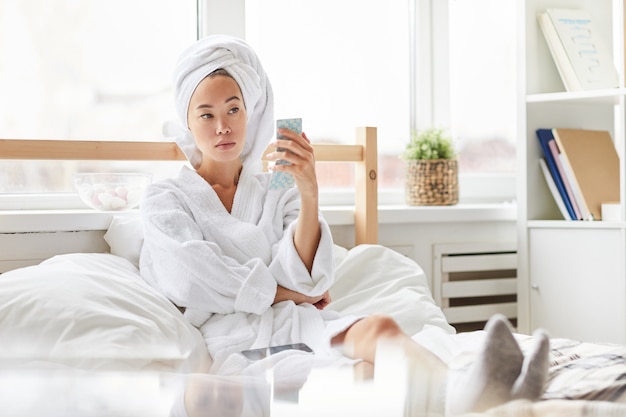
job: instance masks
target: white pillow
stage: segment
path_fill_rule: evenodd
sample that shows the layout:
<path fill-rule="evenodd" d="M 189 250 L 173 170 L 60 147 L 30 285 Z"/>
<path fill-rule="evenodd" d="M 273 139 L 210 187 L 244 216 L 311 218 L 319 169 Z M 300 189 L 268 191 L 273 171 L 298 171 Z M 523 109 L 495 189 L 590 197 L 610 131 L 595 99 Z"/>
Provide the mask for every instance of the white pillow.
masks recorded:
<path fill-rule="evenodd" d="M 69 254 L 56 256 L 37 265 L 6 272 L 0 276 L 0 358 L 22 366 L 37 361 L 88 369 L 147 370 L 195 372 L 208 363 L 209 357 L 204 341 L 199 331 L 189 324 L 173 304 L 142 280 L 135 267 L 123 258 L 109 254 Z"/>
<path fill-rule="evenodd" d="M 110 253 L 125 258 L 138 268 L 139 266 L 139 259 L 144 239 L 143 234 L 143 225 L 140 217 L 128 217 L 114 216 L 109 226 L 107 231 L 104 235 L 104 239 L 110 247 Z"/>
<path fill-rule="evenodd" d="M 329 291 L 333 301 L 327 308 L 338 311 L 343 314 L 364 314 L 383 313 L 391 315 L 406 333 L 413 336 L 427 326 L 438 327 L 451 334 L 455 333 L 455 329 L 448 323 L 441 309 L 436 304 L 429 289 L 426 277 L 421 267 L 408 257 L 381 245 L 359 245 L 349 250 L 343 259 L 335 267 L 335 282 Z"/>

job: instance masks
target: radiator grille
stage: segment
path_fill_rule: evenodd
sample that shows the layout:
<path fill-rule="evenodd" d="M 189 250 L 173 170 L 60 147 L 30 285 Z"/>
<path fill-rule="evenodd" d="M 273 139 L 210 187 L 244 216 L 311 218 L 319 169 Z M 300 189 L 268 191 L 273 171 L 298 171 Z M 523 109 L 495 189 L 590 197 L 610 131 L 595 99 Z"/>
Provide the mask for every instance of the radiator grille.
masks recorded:
<path fill-rule="evenodd" d="M 517 309 L 517 256 L 515 243 L 489 243 L 434 244 L 433 291 L 435 300 L 442 309 L 449 323 L 459 331 L 469 331 L 483 328 L 487 319 L 496 313 L 504 314 L 516 327 Z"/>

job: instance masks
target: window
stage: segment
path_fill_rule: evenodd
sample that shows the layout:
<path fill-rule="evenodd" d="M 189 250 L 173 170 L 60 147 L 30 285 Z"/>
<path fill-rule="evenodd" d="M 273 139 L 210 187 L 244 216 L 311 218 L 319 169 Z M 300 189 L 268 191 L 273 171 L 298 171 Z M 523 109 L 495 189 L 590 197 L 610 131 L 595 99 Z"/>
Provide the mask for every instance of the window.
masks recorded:
<path fill-rule="evenodd" d="M 399 158 L 413 127 L 449 127 L 460 151 L 461 201 L 499 201 L 514 198 L 515 122 L 515 31 L 514 0 L 417 0 L 397 1 L 323 0 L 295 2 L 291 0 L 237 1 L 200 0 L 202 17 L 207 26 L 205 32 L 218 31 L 245 37 L 258 53 L 273 83 L 276 99 L 276 117 L 303 117 L 304 130 L 315 141 L 353 142 L 355 126 L 378 126 L 379 143 L 379 189 L 381 203 L 403 203 L 404 164 Z M 162 122 L 175 116 L 171 96 L 171 71 L 179 52 L 197 37 L 197 6 L 194 0 L 58 0 L 51 2 L 44 0 L 0 0 L 0 125 L 0 137 L 31 138 L 160 140 Z M 0 197 L 9 193 L 72 192 L 70 173 L 83 168 L 72 163 L 0 161 Z M 350 168 L 340 167 L 330 175 L 320 178 L 324 194 L 351 185 Z M 153 170 L 153 166 L 134 166 L 127 170 Z M 165 170 L 161 175 L 172 175 L 175 171 L 159 163 Z"/>
<path fill-rule="evenodd" d="M 408 138 L 409 124 L 409 21 L 407 15 L 407 3 L 401 1 L 323 0 L 295 2 L 291 0 L 246 1 L 245 12 L 245 37 L 258 54 L 271 80 L 275 95 L 275 117 L 303 117 L 303 129 L 312 141 L 353 143 L 356 126 L 377 126 L 381 164 L 379 171 L 379 188 L 401 187 L 404 163 L 397 158 Z M 320 172 L 320 186 L 349 187 L 353 185 L 352 177 L 344 175 L 322 175 L 326 169 Z"/>
<path fill-rule="evenodd" d="M 460 197 L 463 202 L 497 202 L 515 200 L 516 132 L 517 95 L 516 78 L 516 31 L 515 0 L 450 0 L 433 3 L 432 18 L 433 94 L 433 124 L 448 126 L 459 149 Z M 414 0 L 419 3 L 427 3 L 427 0 Z"/>
<path fill-rule="evenodd" d="M 404 164 L 398 157 L 404 148 L 413 123 L 417 129 L 432 126 L 448 128 L 460 152 L 461 198 L 466 201 L 500 201 L 514 197 L 515 137 L 515 51 L 514 0 L 450 0 L 446 2 L 417 0 L 403 2 L 344 0 L 339 2 L 328 0 L 294 2 L 287 0 L 266 0 L 262 2 L 247 1 L 245 5 L 245 37 L 260 55 L 274 86 L 277 117 L 303 117 L 304 129 L 313 140 L 353 141 L 353 127 L 359 125 L 377 126 L 379 141 L 379 188 L 382 202 L 403 202 Z M 332 177 L 333 187 L 338 185 L 336 175 Z M 416 97 L 411 101 L 411 88 Z"/>
<path fill-rule="evenodd" d="M 513 173 L 515 168 L 516 117 L 515 24 L 511 23 L 516 21 L 514 0 L 451 0 L 449 12 L 450 76 L 450 123 L 452 132 L 460 146 L 460 170 L 466 173 Z"/>
<path fill-rule="evenodd" d="M 173 66 L 180 51 L 196 39 L 197 29 L 196 2 L 191 0 L 109 0 L 105 1 L 87 0 L 28 0 L 0 0 L 0 92 L 0 137 L 18 139 L 156 140 L 162 139 L 161 128 L 164 121 L 175 117 L 171 92 Z M 0 193 L 73 192 L 69 174 L 81 168 L 80 163 L 1 161 Z"/>

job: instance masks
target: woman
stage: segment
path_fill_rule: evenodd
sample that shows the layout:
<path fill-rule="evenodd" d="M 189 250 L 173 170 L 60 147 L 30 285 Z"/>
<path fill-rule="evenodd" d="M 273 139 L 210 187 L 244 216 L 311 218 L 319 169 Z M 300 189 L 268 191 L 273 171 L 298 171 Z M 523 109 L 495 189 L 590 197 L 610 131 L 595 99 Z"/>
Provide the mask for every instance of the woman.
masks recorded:
<path fill-rule="evenodd" d="M 297 186 L 287 189 L 269 190 L 270 175 L 260 172 L 260 159 L 274 133 L 273 96 L 271 85 L 256 55 L 244 41 L 224 36 L 211 36 L 197 42 L 183 53 L 176 70 L 175 89 L 176 105 L 182 127 L 177 142 L 194 168 L 183 168 L 178 177 L 151 185 L 142 203 L 145 236 L 141 261 L 142 277 L 186 311 L 185 316 L 202 331 L 213 360 L 209 372 L 224 375 L 261 374 L 271 365 L 278 385 L 291 386 L 301 384 L 311 366 L 358 360 L 363 367 L 372 369 L 380 340 L 391 340 L 402 348 L 412 364 L 433 375 L 444 374 L 446 366 L 433 354 L 404 334 L 393 320 L 386 316 L 342 317 L 325 309 L 331 300 L 328 290 L 333 280 L 333 247 L 330 229 L 319 213 L 314 152 L 307 137 L 288 130 L 278 131 L 289 140 L 277 140 L 271 145 L 283 149 L 266 155 L 271 160 L 284 160 L 290 164 L 274 165 L 273 170 L 291 174 Z M 485 353 L 490 360 L 479 361 L 473 377 L 485 382 L 448 397 L 452 413 L 484 409 L 513 398 L 536 398 L 541 392 L 547 360 L 547 338 L 543 336 L 536 352 L 527 359 L 522 372 L 524 358 L 504 319 L 496 318 L 489 327 Z M 297 351 L 285 351 L 260 361 L 251 362 L 240 352 L 250 349 L 301 342 L 308 345 L 318 354 L 307 355 Z M 343 345 L 344 356 L 340 357 L 330 348 Z"/>

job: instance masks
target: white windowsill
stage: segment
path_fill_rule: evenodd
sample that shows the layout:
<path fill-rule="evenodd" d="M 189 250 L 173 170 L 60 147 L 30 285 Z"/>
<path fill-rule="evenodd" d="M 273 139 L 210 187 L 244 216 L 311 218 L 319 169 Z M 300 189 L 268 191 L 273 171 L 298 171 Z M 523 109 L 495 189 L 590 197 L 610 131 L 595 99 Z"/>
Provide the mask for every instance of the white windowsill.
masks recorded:
<path fill-rule="evenodd" d="M 136 210 L 121 212 L 102 212 L 86 209 L 76 209 L 74 210 L 10 210 L 0 211 L 0 233 L 22 233 L 87 230 L 106 230 L 113 216 L 138 216 L 140 211 Z M 380 205 L 379 210 L 379 224 L 430 223 L 473 222 L 515 222 L 517 217 L 517 209 L 515 203 L 499 203 L 497 204 L 461 204 L 453 206 L 428 206 L 412 207 L 404 205 Z M 354 206 L 323 206 L 321 210 L 330 225 L 351 225 L 354 221 Z"/>

